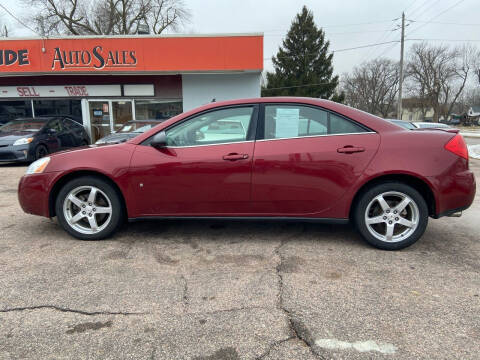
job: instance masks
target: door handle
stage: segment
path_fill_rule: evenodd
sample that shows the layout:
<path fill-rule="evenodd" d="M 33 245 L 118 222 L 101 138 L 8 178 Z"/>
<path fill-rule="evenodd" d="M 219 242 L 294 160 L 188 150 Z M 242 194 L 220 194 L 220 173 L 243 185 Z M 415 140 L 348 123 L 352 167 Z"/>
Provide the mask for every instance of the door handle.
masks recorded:
<path fill-rule="evenodd" d="M 241 154 L 235 153 L 231 153 L 227 155 L 225 155 L 224 154 L 223 159 L 229 161 L 234 161 L 238 160 L 247 159 L 248 158 L 248 154 Z"/>
<path fill-rule="evenodd" d="M 356 147 L 349 145 L 348 145 L 341 148 L 338 148 L 337 151 L 339 153 L 352 154 L 350 153 L 364 152 L 366 148 L 362 147 Z"/>

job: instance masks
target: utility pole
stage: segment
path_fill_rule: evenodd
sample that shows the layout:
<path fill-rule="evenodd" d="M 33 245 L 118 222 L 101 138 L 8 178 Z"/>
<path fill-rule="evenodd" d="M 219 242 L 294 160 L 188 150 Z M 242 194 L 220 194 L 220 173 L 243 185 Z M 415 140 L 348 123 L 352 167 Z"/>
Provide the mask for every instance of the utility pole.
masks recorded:
<path fill-rule="evenodd" d="M 405 15 L 403 11 L 402 13 L 402 18 L 401 39 L 401 45 L 400 62 L 400 66 L 399 89 L 397 105 L 397 119 L 401 120 L 402 112 L 402 89 L 403 85 L 404 59 L 404 46 L 405 24 Z"/>

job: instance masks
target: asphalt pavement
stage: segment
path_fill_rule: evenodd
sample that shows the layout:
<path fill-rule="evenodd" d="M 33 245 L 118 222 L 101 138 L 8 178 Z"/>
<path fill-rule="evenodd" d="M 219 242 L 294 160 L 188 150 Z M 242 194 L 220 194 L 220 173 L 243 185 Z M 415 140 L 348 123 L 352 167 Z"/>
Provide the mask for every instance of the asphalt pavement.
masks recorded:
<path fill-rule="evenodd" d="M 0 359 L 365 359 L 478 359 L 480 355 L 480 201 L 478 195 L 470 209 L 460 218 L 431 219 L 424 237 L 413 246 L 398 252 L 381 251 L 368 246 L 350 226 L 298 223 L 211 221 L 153 221 L 127 224 L 113 239 L 93 242 L 75 240 L 65 233 L 55 221 L 24 214 L 17 202 L 17 182 L 25 170 L 24 166 L 0 165 Z M 479 179 L 480 161 L 472 160 L 470 165 Z"/>

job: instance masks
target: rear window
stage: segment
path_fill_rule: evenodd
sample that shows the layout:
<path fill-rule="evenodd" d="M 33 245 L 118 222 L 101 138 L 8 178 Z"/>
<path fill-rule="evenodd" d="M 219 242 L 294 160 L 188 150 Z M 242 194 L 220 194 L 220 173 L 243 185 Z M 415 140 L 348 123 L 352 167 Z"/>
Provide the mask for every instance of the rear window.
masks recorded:
<path fill-rule="evenodd" d="M 269 105 L 265 106 L 265 139 L 297 138 L 298 137 L 328 135 L 345 134 L 362 133 L 368 131 L 365 128 L 350 120 L 341 116 L 334 114 L 320 108 L 293 104 L 281 105 Z"/>

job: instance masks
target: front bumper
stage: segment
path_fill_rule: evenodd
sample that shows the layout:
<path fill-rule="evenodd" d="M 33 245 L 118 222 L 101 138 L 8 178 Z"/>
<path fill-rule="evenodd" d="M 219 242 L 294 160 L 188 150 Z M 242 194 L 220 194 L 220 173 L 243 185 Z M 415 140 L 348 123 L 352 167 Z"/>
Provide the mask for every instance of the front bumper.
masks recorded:
<path fill-rule="evenodd" d="M 30 161 L 31 158 L 28 145 L 22 145 L 18 146 L 4 146 L 0 147 L 0 162 L 25 162 Z"/>
<path fill-rule="evenodd" d="M 49 200 L 50 192 L 53 184 L 59 173 L 55 172 L 48 173 L 34 174 L 28 175 L 24 175 L 20 180 L 18 188 L 18 197 L 20 205 L 24 212 L 35 215 L 50 217 Z"/>

